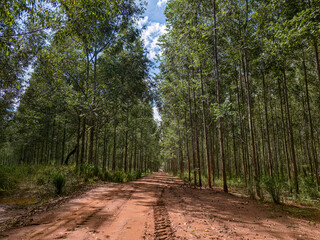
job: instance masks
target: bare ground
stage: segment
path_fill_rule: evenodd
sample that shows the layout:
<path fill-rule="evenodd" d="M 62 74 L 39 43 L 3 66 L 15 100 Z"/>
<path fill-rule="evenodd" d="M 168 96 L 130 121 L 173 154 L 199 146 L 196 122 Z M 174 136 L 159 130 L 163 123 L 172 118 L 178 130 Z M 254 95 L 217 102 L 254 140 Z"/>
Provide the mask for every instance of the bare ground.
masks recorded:
<path fill-rule="evenodd" d="M 191 188 L 178 179 L 164 173 L 156 173 L 136 181 L 124 184 L 110 183 L 89 191 L 82 195 L 46 212 L 34 215 L 26 226 L 9 230 L 1 233 L 0 239 L 117 239 L 133 240 L 138 239 L 254 239 L 320 239 L 320 225 L 317 219 L 311 221 L 299 218 L 285 212 L 278 207 L 224 193 L 217 189 L 201 189 Z"/>

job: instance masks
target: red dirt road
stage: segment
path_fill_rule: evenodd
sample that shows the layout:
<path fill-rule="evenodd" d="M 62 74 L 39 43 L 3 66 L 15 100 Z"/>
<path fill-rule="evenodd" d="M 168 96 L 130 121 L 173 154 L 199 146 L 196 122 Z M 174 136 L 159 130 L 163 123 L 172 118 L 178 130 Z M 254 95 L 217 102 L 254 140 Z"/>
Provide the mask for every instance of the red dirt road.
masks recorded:
<path fill-rule="evenodd" d="M 190 188 L 178 179 L 164 173 L 156 173 L 133 182 L 124 184 L 109 183 L 106 187 L 98 187 L 59 207 L 33 217 L 32 223 L 26 226 L 1 233 L 0 239 L 10 239 L 14 240 L 23 239 L 121 239 L 125 240 L 144 239 L 283 239 L 320 239 L 320 225 L 303 220 L 284 215 L 270 216 L 270 210 L 255 201 L 237 197 L 215 190 L 202 190 Z"/>

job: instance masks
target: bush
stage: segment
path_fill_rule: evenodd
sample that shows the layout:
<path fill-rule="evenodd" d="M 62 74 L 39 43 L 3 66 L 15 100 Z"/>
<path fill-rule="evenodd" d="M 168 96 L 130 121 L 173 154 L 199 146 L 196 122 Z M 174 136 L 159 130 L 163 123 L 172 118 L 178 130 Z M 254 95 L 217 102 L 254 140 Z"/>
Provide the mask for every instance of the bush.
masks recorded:
<path fill-rule="evenodd" d="M 57 171 L 52 174 L 52 182 L 56 189 L 56 194 L 59 195 L 61 194 L 64 186 L 65 186 L 66 182 L 66 178 L 65 174 L 60 171 Z"/>
<path fill-rule="evenodd" d="M 275 178 L 265 177 L 263 180 L 263 186 L 265 189 L 271 196 L 275 204 L 280 204 L 280 200 L 283 186 L 283 181 L 279 179 Z"/>
<path fill-rule="evenodd" d="M 137 171 L 129 172 L 126 173 L 122 170 L 117 170 L 113 172 L 111 171 L 107 171 L 103 174 L 102 179 L 102 180 L 106 181 L 115 182 L 120 182 L 120 183 L 132 181 L 138 179 L 142 177 L 142 173 L 141 171 Z"/>
<path fill-rule="evenodd" d="M 81 166 L 81 174 L 86 182 L 90 180 L 91 178 L 91 182 L 92 180 L 95 175 L 95 170 L 96 172 L 94 165 L 93 165 L 86 163 Z"/>
<path fill-rule="evenodd" d="M 319 192 L 317 191 L 317 187 L 315 178 L 311 176 L 309 176 L 301 179 L 300 187 L 301 191 L 301 195 L 315 199 L 319 197 Z"/>
<path fill-rule="evenodd" d="M 16 180 L 12 174 L 12 171 L 9 170 L 12 170 L 8 167 L 1 166 L 0 171 L 0 191 L 3 191 L 15 189 L 17 185 L 17 181 Z"/>
<path fill-rule="evenodd" d="M 119 182 L 121 183 L 126 182 L 126 175 L 124 171 L 116 170 L 113 175 L 113 182 Z"/>

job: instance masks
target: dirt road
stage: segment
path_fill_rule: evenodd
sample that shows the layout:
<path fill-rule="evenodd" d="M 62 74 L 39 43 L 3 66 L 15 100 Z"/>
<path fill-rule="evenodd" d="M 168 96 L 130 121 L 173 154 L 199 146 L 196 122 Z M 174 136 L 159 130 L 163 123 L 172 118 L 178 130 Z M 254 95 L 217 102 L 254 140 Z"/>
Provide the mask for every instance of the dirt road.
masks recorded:
<path fill-rule="evenodd" d="M 181 181 L 164 173 L 156 173 L 133 182 L 124 184 L 109 183 L 106 187 L 96 188 L 57 208 L 33 217 L 31 224 L 2 233 L 0 239 L 24 239 L 121 239 L 125 240 L 144 239 L 283 239 L 320 239 L 320 225 L 316 223 L 294 218 L 283 214 L 271 214 L 269 209 L 262 204 L 245 198 L 241 198 L 215 190 L 201 190 L 188 187 Z"/>

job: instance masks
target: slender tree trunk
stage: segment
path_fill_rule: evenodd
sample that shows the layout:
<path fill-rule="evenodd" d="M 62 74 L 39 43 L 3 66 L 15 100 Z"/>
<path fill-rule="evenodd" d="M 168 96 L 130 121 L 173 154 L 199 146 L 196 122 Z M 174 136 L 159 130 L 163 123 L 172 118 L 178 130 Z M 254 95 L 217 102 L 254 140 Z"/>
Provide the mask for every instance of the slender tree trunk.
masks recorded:
<path fill-rule="evenodd" d="M 193 122 L 192 111 L 191 94 L 191 88 L 189 72 L 188 73 L 188 91 L 189 109 L 190 126 L 191 132 L 191 139 L 192 139 L 191 143 L 192 147 L 191 145 L 193 160 L 193 164 L 194 180 L 194 184 L 196 187 L 197 183 L 197 178 L 196 163 L 196 159 L 195 148 L 194 133 Z"/>
<path fill-rule="evenodd" d="M 96 88 L 97 74 L 96 70 L 97 66 L 97 54 L 95 50 L 94 55 L 94 67 L 93 86 L 93 92 L 94 90 L 93 97 L 92 107 L 91 124 L 90 136 L 89 151 L 88 162 L 91 164 L 95 163 L 94 162 L 94 145 L 95 127 L 96 123 L 95 125 L 96 100 Z"/>
<path fill-rule="evenodd" d="M 265 82 L 265 78 L 264 73 L 262 73 L 263 83 L 263 92 L 264 102 L 265 118 L 266 128 L 267 146 L 267 158 L 269 165 L 269 176 L 272 177 L 273 175 L 273 170 L 272 157 L 270 140 L 269 125 L 268 109 L 267 100 L 267 88 Z"/>
<path fill-rule="evenodd" d="M 55 136 L 56 122 L 54 118 L 53 122 L 52 127 L 51 145 L 50 153 L 49 157 L 50 155 L 49 159 L 50 161 L 54 160 L 54 156 L 55 142 Z"/>
<path fill-rule="evenodd" d="M 285 123 L 283 105 L 282 96 L 282 92 L 279 77 L 278 80 L 278 86 L 280 102 L 281 116 L 282 125 L 284 142 L 284 152 L 286 159 L 286 164 L 288 177 L 288 181 L 290 184 L 291 180 L 291 172 L 289 156 L 288 143 L 288 138 L 289 138 L 287 134 L 288 133 L 287 129 L 287 125 Z"/>
<path fill-rule="evenodd" d="M 320 70 L 319 55 L 318 47 L 317 38 L 315 37 L 313 37 L 313 45 L 315 57 L 316 66 L 317 76 L 319 84 L 319 89 L 320 87 Z"/>
<path fill-rule="evenodd" d="M 106 171 L 106 164 L 108 147 L 107 136 L 107 126 L 105 126 L 103 141 L 103 150 L 102 171 L 104 174 Z"/>
<path fill-rule="evenodd" d="M 96 169 L 99 169 L 99 140 L 98 142 L 99 136 L 99 131 L 97 131 L 99 130 L 95 131 L 95 139 L 94 154 L 94 165 Z"/>
<path fill-rule="evenodd" d="M 80 165 L 83 165 L 84 163 L 85 148 L 86 136 L 86 117 L 83 118 L 82 127 L 82 135 L 81 133 L 82 137 L 81 150 L 80 157 Z"/>
<path fill-rule="evenodd" d="M 65 150 L 65 146 L 66 132 L 66 120 L 64 123 L 63 137 L 62 144 L 62 148 L 61 161 L 61 165 L 63 165 L 64 161 Z"/>
<path fill-rule="evenodd" d="M 243 126 L 243 122 L 242 120 L 243 116 L 241 110 L 240 93 L 238 80 L 236 77 L 237 100 L 238 106 L 238 112 L 240 129 L 241 147 L 243 167 L 243 175 L 245 184 L 247 187 L 247 176 L 248 172 L 247 169 L 247 165 L 248 159 L 246 159 L 247 156 L 245 150 L 245 140 Z M 241 82 L 242 76 L 241 69 L 241 65 L 239 68 L 239 79 Z"/>
<path fill-rule="evenodd" d="M 233 151 L 233 160 L 235 169 L 236 177 L 239 177 L 238 166 L 237 153 L 237 149 L 236 145 L 237 147 L 235 136 L 235 125 L 234 120 L 232 115 L 232 135 Z"/>
<path fill-rule="evenodd" d="M 320 182 L 318 168 L 319 165 L 318 164 L 317 151 L 314 139 L 314 133 L 312 119 L 310 106 L 309 91 L 308 85 L 307 68 L 306 68 L 304 52 L 303 53 L 303 65 L 305 82 L 306 98 L 308 113 L 308 122 L 311 142 L 312 154 L 315 168 L 316 180 L 317 188 L 319 191 Z M 319 82 L 320 84 L 320 68 L 319 63 L 318 54 L 316 54 L 317 64 L 317 69 Z M 317 51 L 317 45 L 315 42 L 315 47 Z"/>
<path fill-rule="evenodd" d="M 287 86 L 287 82 L 285 70 L 284 68 L 282 72 L 283 73 L 284 91 L 284 95 L 286 112 L 289 137 L 289 141 L 290 147 L 291 157 L 293 168 L 293 177 L 295 190 L 295 194 L 299 194 L 298 178 L 296 158 L 294 143 L 294 139 L 292 126 L 290 113 L 288 99 Z"/>
<path fill-rule="evenodd" d="M 188 182 L 191 182 L 191 176 L 190 161 L 189 143 L 188 134 L 187 122 L 186 111 L 185 112 L 185 134 L 186 140 L 185 138 L 186 146 L 186 153 L 188 164 Z"/>
<path fill-rule="evenodd" d="M 202 68 L 200 65 L 200 76 L 201 86 L 202 104 L 203 122 L 205 143 L 206 157 L 207 172 L 208 184 L 209 188 L 211 188 L 212 187 L 211 182 L 211 177 L 210 160 L 210 156 L 208 140 L 207 126 L 206 119 L 206 115 L 205 98 L 204 88 L 203 83 Z"/>
<path fill-rule="evenodd" d="M 258 197 L 260 198 L 262 197 L 260 189 L 260 179 L 259 175 L 257 158 L 256 154 L 255 139 L 254 132 L 253 115 L 252 111 L 251 94 L 249 77 L 248 60 L 247 53 L 246 32 L 244 35 L 244 66 L 245 82 L 247 93 L 248 116 L 249 130 L 250 133 L 252 162 L 253 166 L 253 175 L 254 181 L 255 191 Z M 246 0 L 246 23 L 245 30 L 247 30 L 248 20 L 248 15 L 249 11 L 248 6 L 248 0 Z"/>
<path fill-rule="evenodd" d="M 117 121 L 115 118 L 114 122 L 114 126 L 113 139 L 113 151 L 112 166 L 112 170 L 115 171 L 116 167 L 116 156 L 117 140 Z"/>
<path fill-rule="evenodd" d="M 216 170 L 215 163 L 216 162 L 215 159 L 216 159 L 215 156 L 215 130 L 214 132 L 215 127 L 214 123 L 212 123 L 213 127 L 212 125 L 210 133 L 211 135 L 210 139 L 211 141 L 210 140 L 211 148 L 211 160 L 212 176 L 212 185 L 214 185 L 215 179 L 215 168 Z"/>
<path fill-rule="evenodd" d="M 213 6 L 214 29 L 214 64 L 216 83 L 216 87 L 217 103 L 219 107 L 221 103 L 220 96 L 220 86 L 219 71 L 218 58 L 218 54 L 217 45 L 218 47 L 217 38 L 217 28 L 216 7 L 216 0 L 212 0 Z M 219 144 L 220 142 L 220 157 L 222 172 L 223 184 L 224 192 L 228 192 L 227 181 L 225 165 L 224 153 L 223 134 L 223 123 L 222 118 L 220 115 L 218 118 Z"/>
<path fill-rule="evenodd" d="M 128 136 L 129 128 L 128 124 L 129 120 L 129 105 L 127 102 L 126 117 L 126 122 L 125 139 L 125 145 L 124 162 L 124 171 L 127 172 L 127 167 L 128 145 Z"/>
<path fill-rule="evenodd" d="M 198 119 L 196 111 L 197 107 L 196 102 L 195 89 L 193 89 L 193 96 L 194 114 L 194 124 L 195 132 L 196 150 L 197 165 L 199 181 L 199 186 L 202 187 L 201 170 L 201 165 L 200 152 L 199 141 L 198 124 Z"/>
<path fill-rule="evenodd" d="M 134 151 L 134 171 L 138 170 L 137 169 L 137 136 L 135 132 L 135 136 Z"/>
<path fill-rule="evenodd" d="M 78 116 L 78 120 L 77 135 L 77 142 L 76 140 L 77 144 L 76 142 L 77 145 L 75 158 L 77 173 L 79 169 L 79 158 L 80 148 L 80 144 L 81 132 L 80 134 L 81 128 L 81 120 L 80 116 Z"/>

